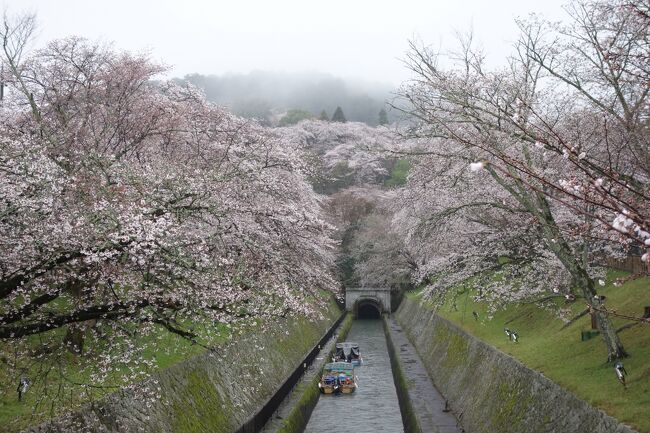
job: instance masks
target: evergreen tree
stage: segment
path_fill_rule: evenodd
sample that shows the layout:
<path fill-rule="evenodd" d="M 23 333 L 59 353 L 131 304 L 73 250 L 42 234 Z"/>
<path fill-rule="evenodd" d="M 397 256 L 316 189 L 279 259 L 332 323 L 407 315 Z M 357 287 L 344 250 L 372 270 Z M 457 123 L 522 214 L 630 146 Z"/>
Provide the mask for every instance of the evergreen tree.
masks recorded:
<path fill-rule="evenodd" d="M 347 121 L 344 115 L 343 111 L 340 106 L 338 106 L 333 114 L 331 121 L 336 122 L 347 122 Z"/>
<path fill-rule="evenodd" d="M 329 121 L 330 120 L 328 116 L 326 110 L 325 112 L 324 108 L 320 114 L 319 120 L 325 121 Z"/>
<path fill-rule="evenodd" d="M 379 112 L 379 124 L 381 125 L 385 125 L 389 123 L 388 121 L 387 114 L 386 110 L 383 107 Z"/>

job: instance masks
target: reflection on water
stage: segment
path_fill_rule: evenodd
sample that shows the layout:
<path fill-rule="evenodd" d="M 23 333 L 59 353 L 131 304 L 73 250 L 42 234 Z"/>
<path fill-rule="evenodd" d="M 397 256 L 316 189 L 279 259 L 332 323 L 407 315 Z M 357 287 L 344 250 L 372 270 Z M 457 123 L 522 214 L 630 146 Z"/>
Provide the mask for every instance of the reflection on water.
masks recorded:
<path fill-rule="evenodd" d="M 364 365 L 356 368 L 356 372 L 359 379 L 359 387 L 355 393 L 346 395 L 321 395 L 317 405 L 313 412 L 305 431 L 307 433 L 316 433 L 338 431 L 361 433 L 373 433 L 377 432 L 398 433 L 404 432 L 396 392 L 394 385 L 386 342 L 381 320 L 357 320 L 353 324 L 346 340 L 359 343 Z"/>

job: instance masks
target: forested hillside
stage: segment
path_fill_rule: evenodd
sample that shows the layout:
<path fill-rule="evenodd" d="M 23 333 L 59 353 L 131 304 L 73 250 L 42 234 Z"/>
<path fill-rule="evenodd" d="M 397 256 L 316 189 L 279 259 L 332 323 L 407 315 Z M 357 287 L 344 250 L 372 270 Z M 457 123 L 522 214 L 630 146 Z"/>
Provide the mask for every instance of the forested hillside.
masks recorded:
<path fill-rule="evenodd" d="M 358 80 L 346 80 L 318 72 L 306 73 L 286 73 L 262 71 L 256 71 L 248 74 L 216 75 L 208 75 L 194 74 L 185 76 L 182 80 L 191 83 L 204 91 L 207 99 L 211 102 L 228 107 L 235 114 L 246 117 L 255 118 L 269 124 L 276 124 L 287 111 L 293 109 L 306 111 L 316 119 L 324 111 L 330 119 L 337 107 L 341 107 L 347 120 L 366 123 L 374 126 L 380 123 L 380 111 L 387 108 L 385 101 L 392 99 L 396 89 L 389 84 L 375 83 Z M 396 114 L 391 114 L 390 119 L 394 119 Z"/>

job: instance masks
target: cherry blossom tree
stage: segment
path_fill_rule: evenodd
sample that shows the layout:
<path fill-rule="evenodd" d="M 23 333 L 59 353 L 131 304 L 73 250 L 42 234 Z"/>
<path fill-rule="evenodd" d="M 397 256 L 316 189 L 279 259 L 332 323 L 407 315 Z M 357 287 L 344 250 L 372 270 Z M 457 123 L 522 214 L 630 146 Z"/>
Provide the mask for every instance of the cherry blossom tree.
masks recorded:
<path fill-rule="evenodd" d="M 370 236 L 368 222 L 389 218 L 385 212 L 369 217 L 375 209 L 380 212 L 377 206 L 385 201 L 387 192 L 380 189 L 381 185 L 388 179 L 397 159 L 395 155 L 385 152 L 386 148 L 392 147 L 399 138 L 395 132 L 383 127 L 371 127 L 362 123 L 352 122 L 340 123 L 311 120 L 302 122 L 291 127 L 276 129 L 289 141 L 301 144 L 308 151 L 312 165 L 311 177 L 314 188 L 329 195 L 327 202 L 327 208 L 331 223 L 337 228 L 335 237 L 339 242 L 337 261 L 340 279 L 345 286 L 356 286 L 360 284 L 370 284 L 370 280 L 382 285 L 391 285 L 399 280 L 394 272 L 393 277 L 375 275 L 364 258 L 371 257 L 363 253 L 364 260 L 360 261 L 360 244 L 352 246 L 361 229 L 365 235 Z M 378 254 L 373 254 L 378 262 L 388 263 Z M 389 268 L 380 268 L 390 274 Z"/>
<path fill-rule="evenodd" d="M 413 167 L 407 187 L 399 193 L 393 205 L 394 213 L 390 230 L 400 234 L 411 256 L 417 257 L 412 275 L 415 284 L 425 286 L 430 297 L 442 302 L 448 295 L 455 296 L 456 291 L 465 291 L 467 286 L 475 287 L 477 299 L 487 301 L 492 311 L 510 302 L 537 302 L 554 297 L 564 297 L 570 294 L 570 277 L 556 257 L 548 251 L 538 234 L 539 226 L 529 212 L 515 201 L 483 171 L 474 173 L 468 170 L 465 160 L 428 154 L 413 159 Z"/>
<path fill-rule="evenodd" d="M 384 153 L 383 149 L 390 147 L 397 138 L 393 132 L 384 127 L 371 127 L 365 124 L 357 122 L 326 122 L 318 120 L 305 120 L 294 126 L 278 129 L 287 140 L 297 143 L 301 143 L 305 149 L 309 149 L 315 169 L 312 174 L 316 188 L 326 193 L 332 193 L 344 188 L 366 184 L 381 184 L 389 175 L 391 155 Z"/>
<path fill-rule="evenodd" d="M 13 353 L 11 367 L 16 375 L 39 362 L 43 378 L 52 370 L 51 360 L 64 358 L 63 351 L 94 354 L 90 384 L 96 386 L 125 365 L 138 374 L 148 365 L 133 339 L 161 328 L 195 342 L 202 343 L 194 330 L 197 323 L 237 325 L 252 322 L 251 317 L 271 318 L 295 313 L 314 314 L 325 299 L 320 291 L 335 288 L 331 228 L 323 219 L 321 201 L 305 179 L 308 169 L 303 145 L 207 103 L 196 89 L 155 79 L 165 69 L 151 62 L 146 55 L 134 55 L 75 37 L 53 42 L 25 57 L 5 48 L 4 81 L 9 89 L 3 102 L 0 143 L 0 339 L 4 351 Z M 22 31 L 17 42 L 7 24 L 2 37 L 23 47 Z M 33 352 L 33 338 L 39 338 L 41 350 Z"/>
<path fill-rule="evenodd" d="M 648 123 L 649 58 L 648 51 L 650 20 L 650 10 L 646 2 L 615 1 L 575 1 L 567 7 L 570 20 L 565 24 L 552 24 L 535 18 L 518 22 L 523 33 L 518 47 L 519 55 L 548 83 L 557 89 L 549 95 L 564 106 L 563 118 L 556 122 L 547 108 L 541 111 L 538 103 L 526 104 L 531 121 L 524 129 L 531 139 L 534 135 L 546 149 L 562 155 L 571 163 L 571 175 L 558 180 L 559 192 L 589 216 L 617 233 L 623 242 L 643 249 L 650 245 L 648 183 L 650 176 L 648 157 L 650 146 L 647 133 Z M 644 255 L 644 259 L 650 260 L 650 255 Z"/>
<path fill-rule="evenodd" d="M 517 55 L 511 58 L 508 69 L 486 71 L 483 53 L 472 48 L 471 38 L 461 40 L 461 51 L 445 58 L 446 68 L 439 67 L 439 54 L 413 44 L 409 61 L 416 78 L 403 88 L 402 95 L 412 108 L 406 111 L 420 121 L 410 131 L 410 136 L 422 139 L 419 155 L 436 157 L 427 169 L 434 172 L 456 170 L 458 161 L 464 162 L 465 173 L 486 172 L 492 185 L 498 186 L 526 217 L 533 219 L 537 239 L 562 265 L 571 278 L 571 284 L 593 309 L 608 350 L 608 360 L 627 355 L 602 306 L 589 270 L 594 246 L 611 239 L 645 245 L 648 239 L 647 174 L 639 151 L 647 148 L 647 102 L 648 84 L 646 62 L 639 61 L 647 44 L 647 17 L 640 9 L 621 2 L 588 1 L 571 3 L 570 23 L 557 29 L 548 44 L 541 24 L 523 24 L 524 36 Z"/>
<path fill-rule="evenodd" d="M 395 291 L 401 291 L 411 288 L 411 275 L 416 273 L 418 266 L 418 259 L 405 243 L 403 233 L 393 227 L 394 205 L 398 190 L 383 191 L 375 195 L 375 203 L 371 212 L 360 221 L 358 229 L 354 234 L 350 248 L 354 263 L 354 272 L 356 279 L 362 287 L 390 287 Z"/>
<path fill-rule="evenodd" d="M 337 260 L 340 278 L 343 284 L 349 287 L 361 286 L 366 287 L 390 287 L 396 291 L 403 290 L 410 282 L 410 269 L 413 259 L 403 247 L 401 235 L 390 230 L 393 210 L 391 205 L 396 193 L 392 191 L 383 189 L 378 185 L 365 185 L 361 187 L 351 187 L 331 195 L 327 200 L 329 217 L 332 224 L 336 228 L 335 237 L 340 243 Z"/>

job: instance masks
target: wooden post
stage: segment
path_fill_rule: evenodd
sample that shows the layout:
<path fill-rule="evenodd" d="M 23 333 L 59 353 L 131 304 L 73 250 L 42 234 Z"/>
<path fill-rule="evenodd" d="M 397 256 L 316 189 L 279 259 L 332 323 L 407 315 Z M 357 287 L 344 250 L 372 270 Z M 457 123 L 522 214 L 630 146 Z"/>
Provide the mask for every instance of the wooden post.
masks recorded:
<path fill-rule="evenodd" d="M 590 315 L 591 319 L 591 329 L 593 330 L 597 330 L 598 328 L 597 323 L 596 316 L 594 311 L 592 311 Z"/>
<path fill-rule="evenodd" d="M 591 317 L 591 329 L 593 330 L 597 330 L 598 326 L 595 311 L 592 310 L 590 315 Z M 607 297 L 603 295 L 599 295 L 595 306 L 597 308 L 601 308 L 603 305 L 606 298 Z"/>

